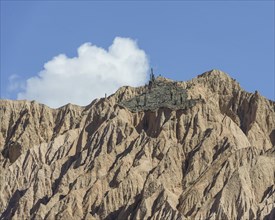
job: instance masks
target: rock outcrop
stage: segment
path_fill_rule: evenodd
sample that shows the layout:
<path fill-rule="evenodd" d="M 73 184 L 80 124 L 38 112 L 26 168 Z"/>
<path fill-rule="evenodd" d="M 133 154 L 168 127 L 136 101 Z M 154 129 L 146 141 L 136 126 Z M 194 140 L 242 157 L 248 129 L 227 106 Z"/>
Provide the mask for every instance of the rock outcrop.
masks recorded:
<path fill-rule="evenodd" d="M 257 91 L 253 94 L 243 90 L 237 82 L 221 71 L 211 70 L 187 82 L 175 82 L 162 78 L 157 78 L 153 85 L 135 88 L 123 87 L 110 97 L 94 100 L 89 106 L 81 107 L 69 104 L 58 109 L 52 109 L 36 102 L 0 100 L 0 219 L 224 219 L 275 219 L 275 102 L 262 97 Z"/>
<path fill-rule="evenodd" d="M 182 87 L 179 83 L 171 81 L 161 77 L 159 77 L 155 80 L 149 82 L 149 85 L 145 85 L 144 90 L 141 94 L 139 94 L 132 98 L 119 102 L 120 106 L 128 108 L 131 112 L 144 111 L 155 111 L 161 108 L 168 108 L 172 110 L 186 109 L 194 106 L 198 102 L 204 100 L 200 99 L 188 99 L 187 90 Z"/>

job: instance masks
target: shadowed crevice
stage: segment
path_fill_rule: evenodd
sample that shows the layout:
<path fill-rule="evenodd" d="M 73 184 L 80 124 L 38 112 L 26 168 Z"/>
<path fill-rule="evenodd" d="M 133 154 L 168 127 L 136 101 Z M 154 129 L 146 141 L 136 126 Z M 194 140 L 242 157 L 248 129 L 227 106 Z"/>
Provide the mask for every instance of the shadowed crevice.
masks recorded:
<path fill-rule="evenodd" d="M 23 189 L 25 190 L 16 190 L 15 192 L 10 199 L 10 200 L 6 209 L 1 215 L 0 218 L 0 220 L 12 219 L 19 205 L 19 203 L 20 199 L 24 196 L 27 190 L 28 189 Z"/>

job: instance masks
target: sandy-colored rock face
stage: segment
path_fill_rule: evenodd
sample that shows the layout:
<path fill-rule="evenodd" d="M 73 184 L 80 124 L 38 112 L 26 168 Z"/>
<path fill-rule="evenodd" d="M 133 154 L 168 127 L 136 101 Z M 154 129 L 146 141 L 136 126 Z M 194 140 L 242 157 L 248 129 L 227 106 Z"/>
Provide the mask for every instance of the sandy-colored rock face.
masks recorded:
<path fill-rule="evenodd" d="M 145 87 L 136 88 L 124 87 L 108 98 L 93 101 L 89 106 L 83 107 L 68 105 L 58 109 L 51 109 L 36 102 L 0 100 L 0 219 L 149 219 L 275 219 L 275 103 L 266 99 L 257 93 L 251 94 L 241 89 L 238 83 L 221 71 L 214 70 L 205 73 L 188 82 L 179 82 L 175 84 L 188 92 L 187 100 L 202 100 L 186 108 L 162 107 L 151 109 L 134 111 L 118 103 L 125 103 L 147 92 Z M 163 84 L 168 80 L 158 78 Z M 151 104 L 153 95 L 149 96 Z"/>

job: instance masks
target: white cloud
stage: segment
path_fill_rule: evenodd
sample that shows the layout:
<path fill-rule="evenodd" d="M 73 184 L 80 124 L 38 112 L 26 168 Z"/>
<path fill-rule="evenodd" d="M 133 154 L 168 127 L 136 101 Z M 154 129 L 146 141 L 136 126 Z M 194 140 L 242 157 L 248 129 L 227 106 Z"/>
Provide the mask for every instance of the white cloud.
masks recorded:
<path fill-rule="evenodd" d="M 24 89 L 24 84 L 20 78 L 20 76 L 16 74 L 12 74 L 8 79 L 8 83 L 9 81 L 7 89 L 8 92 L 12 92 Z"/>
<path fill-rule="evenodd" d="M 110 47 L 106 50 L 90 43 L 85 43 L 78 48 L 78 57 L 69 58 L 63 54 L 58 55 L 44 65 L 44 69 L 36 76 L 29 78 L 26 82 L 25 89 L 17 95 L 18 99 L 36 100 L 52 107 L 59 107 L 65 104 L 70 103 L 81 105 L 86 105 L 96 98 L 103 97 L 106 92 L 109 95 L 114 92 L 120 87 L 124 85 L 137 86 L 144 84 L 146 82 L 149 65 L 148 59 L 144 51 L 140 49 L 135 41 L 129 38 L 116 37 Z"/>

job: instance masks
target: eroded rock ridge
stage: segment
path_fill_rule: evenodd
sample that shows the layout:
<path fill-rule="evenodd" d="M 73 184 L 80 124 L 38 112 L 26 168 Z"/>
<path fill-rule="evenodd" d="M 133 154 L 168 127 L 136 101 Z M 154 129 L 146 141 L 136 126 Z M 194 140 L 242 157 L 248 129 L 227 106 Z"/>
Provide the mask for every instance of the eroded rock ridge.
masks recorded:
<path fill-rule="evenodd" d="M 160 77 L 152 84 L 136 88 L 123 87 L 110 97 L 94 100 L 89 106 L 81 107 L 69 104 L 58 109 L 52 109 L 36 102 L 0 100 L 0 219 L 188 219 L 275 219 L 275 187 L 274 183 L 275 167 L 275 103 L 261 96 L 258 92 L 250 93 L 244 91 L 236 81 L 221 71 L 212 70 L 186 82 L 176 82 Z"/>
<path fill-rule="evenodd" d="M 146 85 L 143 93 L 137 95 L 132 98 L 119 102 L 119 106 L 120 105 L 127 108 L 133 112 L 150 110 L 151 111 L 155 111 L 160 108 L 168 108 L 173 110 L 186 109 L 193 107 L 196 103 L 204 100 L 200 99 L 188 99 L 187 90 L 179 83 L 174 81 L 170 81 L 162 77 L 158 77 L 152 81 L 150 79 L 149 85 Z"/>

